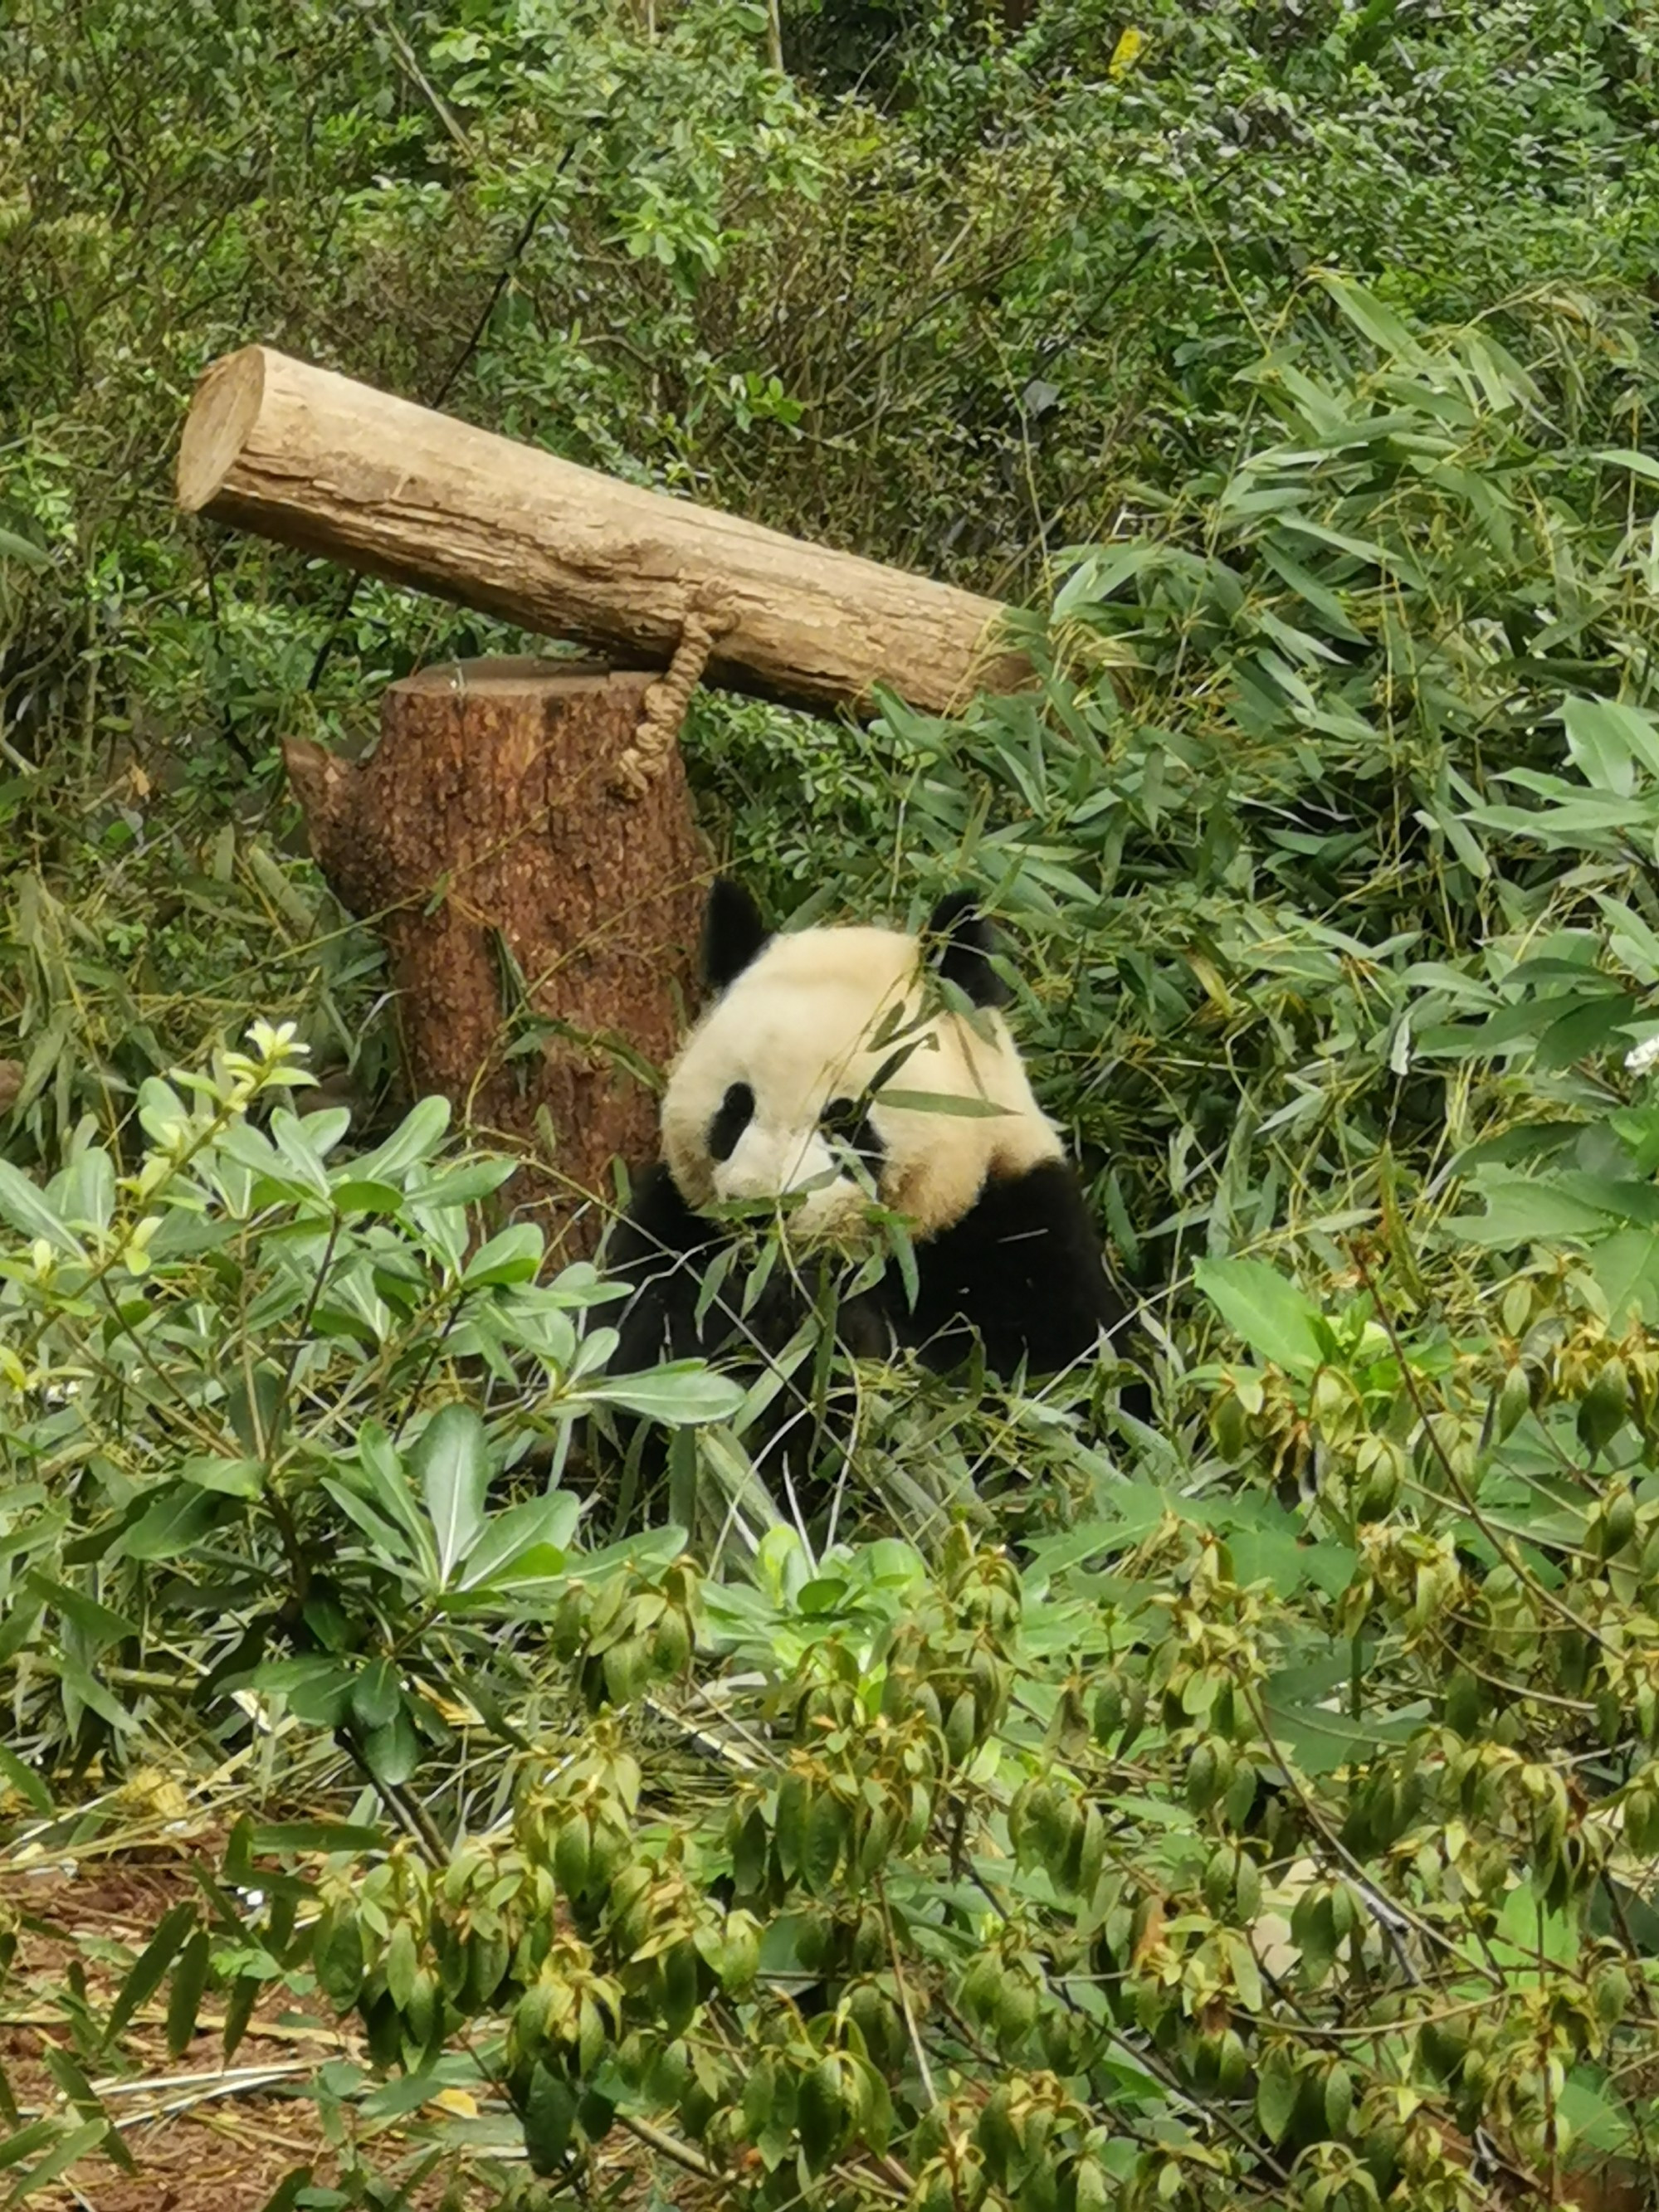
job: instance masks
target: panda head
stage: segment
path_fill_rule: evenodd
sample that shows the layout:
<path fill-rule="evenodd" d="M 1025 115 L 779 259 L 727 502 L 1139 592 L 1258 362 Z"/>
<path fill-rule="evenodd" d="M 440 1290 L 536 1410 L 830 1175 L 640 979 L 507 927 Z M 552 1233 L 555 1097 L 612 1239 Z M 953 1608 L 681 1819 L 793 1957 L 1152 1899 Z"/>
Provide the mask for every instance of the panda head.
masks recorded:
<path fill-rule="evenodd" d="M 869 1185 L 924 1238 L 947 1230 L 971 1211 L 988 1178 L 1018 1176 L 1062 1154 L 1057 1133 L 1039 1109 L 999 1009 L 1007 994 L 991 963 L 992 938 L 971 891 L 958 891 L 939 903 L 922 936 L 866 927 L 819 927 L 771 935 L 746 891 L 722 879 L 712 890 L 704 930 L 704 975 L 719 995 L 690 1034 L 670 1073 L 661 1113 L 664 1158 L 683 1199 L 694 1212 L 729 1202 L 791 1201 L 790 1226 L 811 1237 L 853 1235 L 865 1218 Z M 969 1002 L 970 1013 L 951 1011 L 937 985 L 941 978 Z M 969 1111 L 944 1111 L 915 1094 L 962 1100 Z"/>

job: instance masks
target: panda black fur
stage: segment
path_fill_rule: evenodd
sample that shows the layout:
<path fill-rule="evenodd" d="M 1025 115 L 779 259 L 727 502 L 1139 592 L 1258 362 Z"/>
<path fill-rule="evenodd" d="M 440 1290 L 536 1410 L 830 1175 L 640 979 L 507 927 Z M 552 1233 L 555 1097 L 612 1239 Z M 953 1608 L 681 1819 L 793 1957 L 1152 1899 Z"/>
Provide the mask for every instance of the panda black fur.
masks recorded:
<path fill-rule="evenodd" d="M 836 1327 L 849 1351 L 868 1356 L 908 1346 L 936 1371 L 956 1366 L 977 1335 L 994 1375 L 1049 1374 L 1091 1355 L 1124 1316 L 1058 1132 L 1039 1109 L 1000 1009 L 1008 996 L 990 961 L 993 939 L 971 891 L 955 892 L 935 908 L 924 937 L 850 926 L 772 935 L 743 888 L 722 878 L 712 888 L 704 928 L 704 978 L 717 994 L 670 1069 L 661 1113 L 662 1159 L 644 1176 L 610 1243 L 609 1270 L 633 1285 L 614 1365 L 618 1372 L 722 1349 L 744 1334 L 775 1351 L 794 1316 L 763 1311 L 741 1322 L 717 1299 L 700 1322 L 696 1312 L 705 1269 L 733 1229 L 705 1211 L 728 1200 L 776 1200 L 792 1193 L 790 1239 L 842 1243 L 863 1218 L 869 1196 L 848 1158 L 855 1153 L 885 1205 L 909 1221 L 920 1280 L 913 1308 L 895 1267 L 874 1289 L 842 1304 Z M 988 1100 L 1000 1113 L 958 1115 L 884 1102 L 905 1091 Z M 927 961 L 976 1009 L 974 1018 L 927 1008 L 923 995 Z"/>

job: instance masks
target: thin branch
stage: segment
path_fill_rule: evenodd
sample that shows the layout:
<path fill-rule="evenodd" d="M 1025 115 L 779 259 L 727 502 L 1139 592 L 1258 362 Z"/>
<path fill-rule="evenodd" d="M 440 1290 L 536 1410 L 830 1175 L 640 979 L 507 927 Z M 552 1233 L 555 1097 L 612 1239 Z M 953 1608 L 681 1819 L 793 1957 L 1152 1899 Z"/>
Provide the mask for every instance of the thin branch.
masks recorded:
<path fill-rule="evenodd" d="M 616 2121 L 641 2143 L 703 2179 L 719 2183 L 723 2178 L 721 2172 L 690 2145 L 647 2121 L 619 2110 L 615 2113 Z"/>

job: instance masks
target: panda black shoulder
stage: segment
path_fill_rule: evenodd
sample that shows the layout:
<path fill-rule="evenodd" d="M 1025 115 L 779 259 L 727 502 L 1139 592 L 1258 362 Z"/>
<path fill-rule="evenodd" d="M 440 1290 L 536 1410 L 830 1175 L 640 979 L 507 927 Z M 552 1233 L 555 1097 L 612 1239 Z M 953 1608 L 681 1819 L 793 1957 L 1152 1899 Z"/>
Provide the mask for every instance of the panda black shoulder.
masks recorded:
<path fill-rule="evenodd" d="M 976 1331 L 991 1371 L 1006 1379 L 1024 1361 L 1030 1376 L 1050 1374 L 1095 1353 L 1102 1332 L 1115 1332 L 1126 1316 L 1106 1273 L 1100 1241 L 1086 1209 L 1076 1174 L 1066 1161 L 1054 1158 L 1018 1175 L 990 1177 L 974 1206 L 958 1222 L 917 1247 L 919 1294 L 912 1322 L 921 1357 L 934 1369 L 945 1370 L 963 1359 Z"/>
<path fill-rule="evenodd" d="M 711 886 L 705 910 L 700 962 L 704 983 L 714 992 L 722 992 L 752 963 L 770 940 L 771 934 L 752 896 L 745 888 L 727 878 L 716 878 Z"/>
<path fill-rule="evenodd" d="M 606 1270 L 633 1286 L 617 1322 L 621 1340 L 611 1365 L 617 1373 L 635 1372 L 665 1360 L 695 1356 L 707 1349 L 696 1317 L 701 1276 L 718 1243 L 718 1230 L 688 1207 L 665 1163 L 657 1162 L 640 1176 L 629 1211 L 613 1224 L 605 1245 Z"/>

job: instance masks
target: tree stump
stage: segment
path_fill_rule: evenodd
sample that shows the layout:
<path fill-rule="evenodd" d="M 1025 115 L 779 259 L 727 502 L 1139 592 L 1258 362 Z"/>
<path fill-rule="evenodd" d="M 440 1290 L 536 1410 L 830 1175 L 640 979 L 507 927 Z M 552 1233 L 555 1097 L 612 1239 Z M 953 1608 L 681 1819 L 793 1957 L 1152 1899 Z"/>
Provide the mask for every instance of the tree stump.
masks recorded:
<path fill-rule="evenodd" d="M 523 659 L 441 664 L 393 685 L 385 697 L 380 745 L 359 768 L 304 740 L 284 750 L 320 867 L 346 908 L 382 930 L 391 951 L 406 1067 L 413 1093 L 441 1092 L 472 1134 L 526 1146 L 533 1157 L 507 1195 L 539 1209 L 556 1259 L 591 1253 L 607 1212 L 610 1162 L 653 1157 L 658 1106 L 647 1076 L 671 1056 L 691 1002 L 703 891 L 709 872 L 674 743 L 635 747 L 656 676 Z"/>

